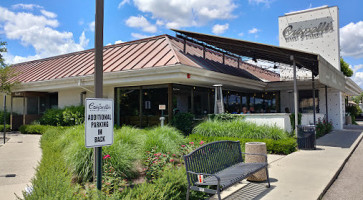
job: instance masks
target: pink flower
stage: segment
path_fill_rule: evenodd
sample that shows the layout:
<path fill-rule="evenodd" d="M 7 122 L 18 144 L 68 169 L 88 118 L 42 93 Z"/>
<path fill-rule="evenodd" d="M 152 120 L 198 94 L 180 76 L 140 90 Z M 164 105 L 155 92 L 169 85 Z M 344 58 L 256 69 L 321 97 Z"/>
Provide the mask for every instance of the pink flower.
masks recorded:
<path fill-rule="evenodd" d="M 174 159 L 170 159 L 170 162 L 174 162 Z"/>
<path fill-rule="evenodd" d="M 173 154 L 171 155 L 174 157 L 177 155 Z"/>
<path fill-rule="evenodd" d="M 189 142 L 189 144 L 193 145 L 195 143 L 193 142 Z"/>
<path fill-rule="evenodd" d="M 104 156 L 103 159 L 111 158 L 110 157 L 110 155 L 108 154 Z"/>
<path fill-rule="evenodd" d="M 204 143 L 204 141 L 202 141 L 198 144 L 203 145 Z"/>
<path fill-rule="evenodd" d="M 163 153 L 163 157 L 166 157 L 165 153 L 164 155 Z"/>
<path fill-rule="evenodd" d="M 159 154 L 154 154 L 154 156 L 157 156 Z"/>
<path fill-rule="evenodd" d="M 185 147 L 185 145 L 181 145 L 181 147 Z"/>
<path fill-rule="evenodd" d="M 153 161 L 153 163 L 156 163 L 156 161 Z"/>

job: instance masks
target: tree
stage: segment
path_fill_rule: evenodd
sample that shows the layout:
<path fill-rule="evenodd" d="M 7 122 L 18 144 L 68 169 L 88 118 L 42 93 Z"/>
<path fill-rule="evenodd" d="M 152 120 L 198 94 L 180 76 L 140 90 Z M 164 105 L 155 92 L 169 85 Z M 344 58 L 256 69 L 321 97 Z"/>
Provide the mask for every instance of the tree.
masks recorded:
<path fill-rule="evenodd" d="M 6 64 L 4 59 L 3 57 L 3 53 L 7 52 L 6 43 L 7 42 L 0 41 L 0 93 L 11 94 L 12 90 L 15 86 L 19 84 L 19 82 L 15 79 L 14 79 L 17 75 L 18 73 L 10 66 Z"/>
<path fill-rule="evenodd" d="M 341 70 L 345 76 L 350 77 L 353 75 L 353 70 L 349 68 L 349 64 L 344 61 L 343 58 L 340 58 L 340 62 Z"/>

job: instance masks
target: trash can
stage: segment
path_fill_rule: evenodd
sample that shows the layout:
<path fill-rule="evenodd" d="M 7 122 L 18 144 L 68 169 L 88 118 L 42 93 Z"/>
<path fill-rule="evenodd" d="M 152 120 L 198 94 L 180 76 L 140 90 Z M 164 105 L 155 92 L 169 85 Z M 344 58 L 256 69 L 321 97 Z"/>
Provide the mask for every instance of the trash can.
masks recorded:
<path fill-rule="evenodd" d="M 315 125 L 299 125 L 298 127 L 297 125 L 298 131 L 297 139 L 298 149 L 300 149 L 312 150 L 316 149 L 316 136 Z"/>
<path fill-rule="evenodd" d="M 245 143 L 245 151 L 246 153 L 259 154 L 267 154 L 267 152 L 266 143 L 260 142 L 247 142 L 249 143 Z M 267 180 L 266 171 L 266 169 L 263 169 L 253 174 L 246 179 L 249 181 L 263 181 Z M 246 154 L 245 157 L 245 162 L 248 163 L 262 163 L 266 162 L 265 158 L 264 156 L 254 155 L 250 155 Z"/>

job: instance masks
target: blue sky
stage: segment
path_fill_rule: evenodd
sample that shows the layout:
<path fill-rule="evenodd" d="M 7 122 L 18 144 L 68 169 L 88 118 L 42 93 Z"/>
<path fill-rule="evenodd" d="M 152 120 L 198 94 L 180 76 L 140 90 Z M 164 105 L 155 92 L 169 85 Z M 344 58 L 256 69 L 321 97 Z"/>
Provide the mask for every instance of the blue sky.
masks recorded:
<path fill-rule="evenodd" d="M 339 19 L 341 39 L 345 41 L 341 46 L 341 53 L 343 57 L 355 71 L 354 80 L 363 88 L 363 11 L 363 1 L 359 0 L 340 1 L 336 0 L 301 0 L 297 1 L 287 0 L 210 0 L 105 0 L 104 45 L 133 40 L 149 36 L 164 34 L 176 35 L 168 28 L 174 28 L 252 41 L 274 45 L 278 45 L 278 17 L 288 12 L 326 5 L 339 7 Z M 60 1 L 32 0 L 0 0 L 0 40 L 7 42 L 8 53 L 5 57 L 7 62 L 12 63 L 52 56 L 85 49 L 94 48 L 94 26 L 95 0 L 64 0 Z"/>

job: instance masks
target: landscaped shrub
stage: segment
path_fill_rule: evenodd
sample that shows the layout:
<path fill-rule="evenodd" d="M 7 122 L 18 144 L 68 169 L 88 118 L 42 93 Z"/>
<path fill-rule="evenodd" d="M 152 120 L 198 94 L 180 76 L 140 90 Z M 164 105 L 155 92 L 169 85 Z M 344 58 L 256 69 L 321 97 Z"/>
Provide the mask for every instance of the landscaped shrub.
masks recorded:
<path fill-rule="evenodd" d="M 6 131 L 11 131 L 11 128 L 9 124 L 6 124 L 5 127 Z M 0 124 L 0 132 L 3 132 L 4 128 L 4 125 L 2 124 Z"/>
<path fill-rule="evenodd" d="M 20 125 L 19 131 L 23 134 L 44 134 L 47 130 L 48 128 L 49 130 L 50 126 L 44 125 L 22 125 L 21 127 Z"/>
<path fill-rule="evenodd" d="M 0 126 L 2 124 L 3 126 L 4 122 L 4 111 L 0 111 Z M 10 122 L 10 112 L 6 112 L 6 123 L 9 124 Z"/>
<path fill-rule="evenodd" d="M 165 127 L 156 127 L 148 131 L 147 132 L 147 137 L 145 143 L 144 151 L 150 151 L 155 147 L 157 147 L 158 151 L 164 153 L 170 152 L 175 154 L 178 153 L 179 148 L 185 141 L 184 137 L 176 128 L 168 126 L 163 126 Z"/>
<path fill-rule="evenodd" d="M 254 139 L 246 138 L 226 137 L 204 136 L 203 135 L 195 134 L 190 134 L 187 139 L 190 141 L 194 142 L 203 141 L 207 143 L 209 143 L 215 141 L 229 140 L 236 141 L 240 141 L 242 151 L 244 151 L 246 141 L 247 142 L 265 142 L 266 144 L 267 149 L 268 153 L 279 154 L 284 154 L 286 155 L 291 153 L 295 151 L 297 146 L 296 139 L 292 138 L 280 139 L 281 140 L 265 139 Z"/>
<path fill-rule="evenodd" d="M 84 120 L 85 112 L 85 107 L 83 106 L 70 106 L 64 108 L 62 113 L 63 115 L 63 124 L 61 125 L 66 126 L 79 125 L 83 123 L 85 119 Z"/>
<path fill-rule="evenodd" d="M 60 109 L 52 108 L 54 109 L 50 109 L 46 110 L 42 117 L 39 120 L 40 124 L 45 125 L 49 125 L 54 126 L 61 125 L 63 120 L 63 116 L 62 112 L 64 112 Z"/>
<path fill-rule="evenodd" d="M 62 109 L 55 108 L 53 109 L 48 109 L 44 114 L 39 120 L 40 124 L 44 125 L 61 126 L 70 126 L 82 124 L 84 121 L 84 110 L 85 110 L 84 106 L 69 106 Z"/>
<path fill-rule="evenodd" d="M 127 190 L 112 197 L 116 199 L 131 200 L 163 200 L 165 199 L 182 200 L 186 199 L 187 184 L 186 172 L 184 167 L 176 168 L 175 167 L 166 169 L 162 177 L 158 179 L 156 179 L 154 183 L 144 183 L 131 189 L 131 188 L 125 189 Z M 205 193 L 191 191 L 190 195 L 190 199 L 193 200 L 205 199 L 209 196 Z"/>
<path fill-rule="evenodd" d="M 236 114 L 223 113 L 219 114 L 210 114 L 208 115 L 209 119 L 213 120 L 224 121 L 231 121 L 239 119 L 244 119 L 245 117 L 244 115 Z"/>
<path fill-rule="evenodd" d="M 332 131 L 333 127 L 333 126 L 332 122 L 327 122 L 324 118 L 322 121 L 319 117 L 318 122 L 316 125 L 316 138 L 322 137 L 323 136 L 328 133 Z"/>
<path fill-rule="evenodd" d="M 220 121 L 218 120 L 206 120 L 198 125 L 193 129 L 193 133 L 196 133 L 205 136 L 211 137 L 215 136 L 220 137 L 228 137 L 249 138 L 253 138 L 260 139 L 264 138 L 275 139 L 275 140 L 280 139 L 285 139 L 288 137 L 287 132 L 275 126 L 273 127 L 265 125 L 256 125 L 255 123 L 247 122 L 243 120 Z"/>
<path fill-rule="evenodd" d="M 176 113 L 178 114 L 174 115 L 171 125 L 178 129 L 186 135 L 190 134 L 192 130 L 193 126 L 193 123 L 194 115 L 190 113 Z"/>
<path fill-rule="evenodd" d="M 72 174 L 70 174 L 66 165 L 64 161 L 62 153 L 62 149 L 57 147 L 54 145 L 57 141 L 60 136 L 58 128 L 49 128 L 46 132 L 42 137 L 40 142 L 42 150 L 42 158 L 40 163 L 36 170 L 35 176 L 32 180 L 32 185 L 33 189 L 30 194 L 23 192 L 24 198 L 28 200 L 49 199 L 74 199 L 73 188 L 71 184 L 72 178 Z"/>

